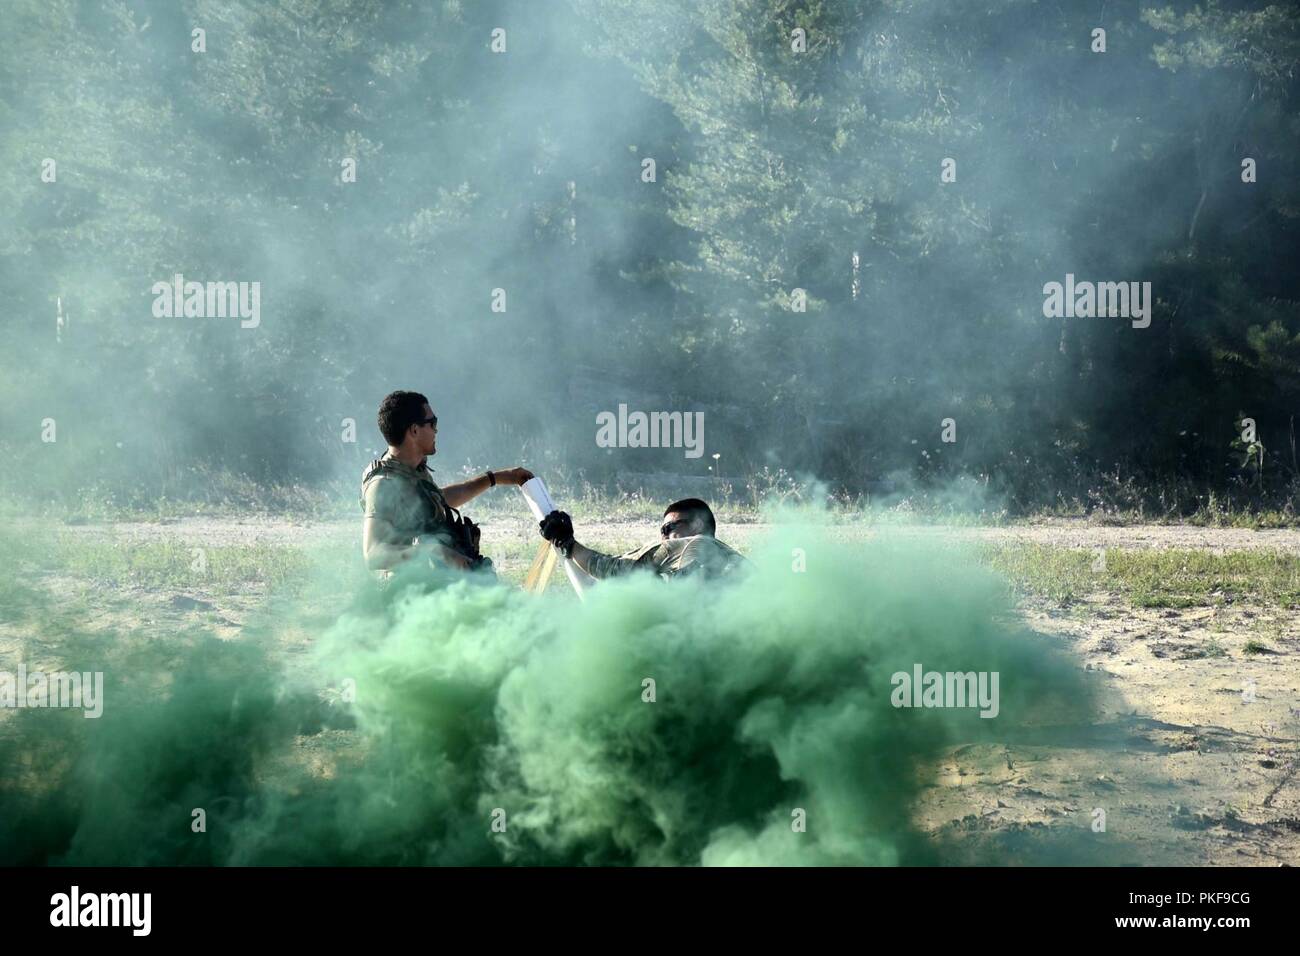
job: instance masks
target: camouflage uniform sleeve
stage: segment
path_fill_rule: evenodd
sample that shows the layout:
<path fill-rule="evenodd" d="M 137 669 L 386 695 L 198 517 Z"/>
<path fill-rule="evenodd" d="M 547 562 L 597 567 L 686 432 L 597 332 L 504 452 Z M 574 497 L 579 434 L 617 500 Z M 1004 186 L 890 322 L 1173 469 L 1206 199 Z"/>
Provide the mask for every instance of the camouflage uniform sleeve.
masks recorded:
<path fill-rule="evenodd" d="M 387 523 L 392 531 L 386 535 L 389 544 L 408 544 L 420 533 L 409 503 L 398 480 L 381 475 L 374 478 L 365 486 L 362 497 L 363 513 L 366 520 L 377 518 Z"/>
<path fill-rule="evenodd" d="M 588 561 L 587 571 L 592 577 L 600 579 L 622 575 L 641 568 L 653 568 L 653 558 L 658 546 L 648 546 L 627 552 L 618 556 L 611 556 L 589 549 L 591 555 Z"/>
<path fill-rule="evenodd" d="M 395 514 L 395 503 L 390 481 L 385 480 L 383 476 L 377 476 L 369 481 L 363 489 L 362 498 L 363 514 L 365 518 L 379 517 L 391 522 Z"/>

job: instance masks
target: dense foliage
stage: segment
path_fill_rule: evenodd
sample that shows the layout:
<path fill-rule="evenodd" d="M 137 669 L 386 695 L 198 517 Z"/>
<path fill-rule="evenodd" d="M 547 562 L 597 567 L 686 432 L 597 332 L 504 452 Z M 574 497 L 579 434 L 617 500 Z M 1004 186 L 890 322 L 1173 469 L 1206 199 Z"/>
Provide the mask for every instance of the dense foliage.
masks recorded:
<path fill-rule="evenodd" d="M 816 476 L 846 491 L 967 476 L 1022 508 L 1095 501 L 1131 487 L 1188 508 L 1211 492 L 1249 503 L 1293 500 L 1300 483 L 1294 422 L 1300 410 L 1300 279 L 1297 274 L 1300 11 L 1289 5 L 1223 0 L 1187 10 L 1142 2 L 762 0 L 549 0 L 534 2 L 11 0 L 0 15 L 0 284 L 4 297 L 0 432 L 7 486 L 76 489 L 90 482 L 181 495 L 197 470 L 286 484 L 354 473 L 380 443 L 372 421 L 378 398 L 395 386 L 428 392 L 442 421 L 444 467 L 515 460 L 604 481 L 651 471 L 744 476 L 766 467 Z M 619 408 L 704 412 L 706 454 L 596 447 L 594 415 Z M 261 321 L 154 317 L 152 286 L 179 273 L 192 280 L 261 282 Z M 1078 280 L 1152 283 L 1150 327 L 1119 318 L 1045 318 L 1043 285 Z M 345 418 L 357 421 L 357 443 L 342 439 Z M 57 423 L 57 442 L 41 441 L 47 418 Z"/>

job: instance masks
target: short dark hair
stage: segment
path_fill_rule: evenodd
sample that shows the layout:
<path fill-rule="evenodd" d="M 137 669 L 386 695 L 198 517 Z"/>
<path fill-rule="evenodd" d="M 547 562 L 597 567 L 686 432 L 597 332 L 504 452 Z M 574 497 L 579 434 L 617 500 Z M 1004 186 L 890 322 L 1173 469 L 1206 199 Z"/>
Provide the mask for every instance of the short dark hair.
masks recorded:
<path fill-rule="evenodd" d="M 696 498 L 688 498 L 676 502 L 668 506 L 664 511 L 664 515 L 676 512 L 687 518 L 698 519 L 702 522 L 708 535 L 714 536 L 716 532 L 716 521 L 710 508 L 703 500 Z"/>
<path fill-rule="evenodd" d="M 401 446 L 409 427 L 425 421 L 424 406 L 430 403 L 425 396 L 417 392 L 398 390 L 390 393 L 382 400 L 378 413 L 378 427 L 388 444 L 393 447 Z"/>

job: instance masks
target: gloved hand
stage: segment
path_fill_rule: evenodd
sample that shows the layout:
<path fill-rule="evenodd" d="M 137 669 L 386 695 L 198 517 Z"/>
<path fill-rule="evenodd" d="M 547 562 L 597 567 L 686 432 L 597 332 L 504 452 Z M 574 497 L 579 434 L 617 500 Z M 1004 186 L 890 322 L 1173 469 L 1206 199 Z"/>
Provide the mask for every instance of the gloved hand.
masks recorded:
<path fill-rule="evenodd" d="M 575 542 L 574 530 L 571 518 L 568 514 L 562 511 L 553 511 L 542 519 L 539 525 L 539 531 L 544 538 L 556 546 L 558 550 L 567 557 L 570 553 Z"/>

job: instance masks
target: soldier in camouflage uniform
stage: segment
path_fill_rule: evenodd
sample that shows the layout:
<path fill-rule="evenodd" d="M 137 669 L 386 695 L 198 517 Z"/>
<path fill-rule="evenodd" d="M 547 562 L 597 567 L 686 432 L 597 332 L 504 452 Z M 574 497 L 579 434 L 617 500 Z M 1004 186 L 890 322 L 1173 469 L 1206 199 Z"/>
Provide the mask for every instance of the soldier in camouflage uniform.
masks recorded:
<path fill-rule="evenodd" d="M 437 420 L 425 396 L 415 392 L 395 391 L 382 400 L 377 421 L 388 446 L 385 456 L 372 462 L 362 475 L 361 502 L 364 515 L 363 550 L 368 568 L 386 575 L 413 557 L 424 555 L 458 569 L 468 570 L 491 565 L 478 551 L 478 528 L 458 514 L 457 508 L 496 484 L 520 485 L 533 477 L 530 471 L 517 467 L 441 488 L 434 481 L 426 459 L 436 453 Z"/>
<path fill-rule="evenodd" d="M 660 531 L 661 540 L 618 556 L 603 554 L 576 542 L 571 517 L 563 511 L 552 512 L 538 525 L 542 535 L 591 576 L 600 579 L 645 569 L 665 578 L 698 574 L 705 577 L 722 576 L 748 563 L 739 553 L 715 538 L 716 522 L 709 506 L 700 499 L 686 499 L 667 506 Z"/>

